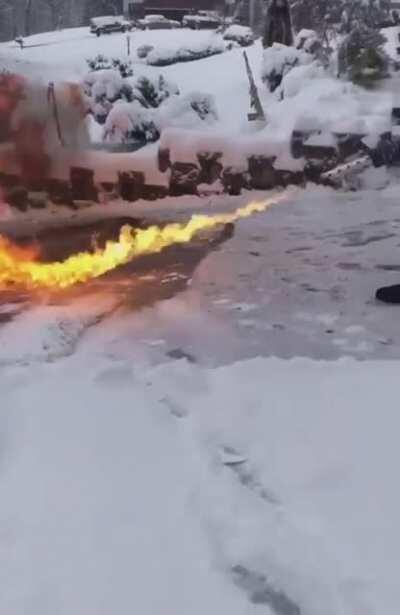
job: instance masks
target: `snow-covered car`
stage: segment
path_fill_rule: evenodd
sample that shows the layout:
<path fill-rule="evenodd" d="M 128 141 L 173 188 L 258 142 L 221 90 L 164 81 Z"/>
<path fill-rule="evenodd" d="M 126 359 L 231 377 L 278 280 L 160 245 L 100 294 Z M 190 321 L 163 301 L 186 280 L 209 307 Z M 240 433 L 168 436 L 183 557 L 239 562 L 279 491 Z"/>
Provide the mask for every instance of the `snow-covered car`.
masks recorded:
<path fill-rule="evenodd" d="M 103 34 L 108 34 L 114 32 L 126 32 L 132 29 L 133 25 L 130 21 L 128 21 L 122 16 L 103 16 L 99 17 L 91 18 L 90 25 L 90 32 L 99 36 Z"/>
<path fill-rule="evenodd" d="M 196 30 L 205 29 L 218 29 L 222 24 L 222 20 L 220 16 L 216 12 L 212 11 L 198 11 L 197 13 L 185 15 L 183 18 L 182 23 L 183 27 L 185 27 Z"/>
<path fill-rule="evenodd" d="M 170 29 L 177 28 L 181 27 L 181 22 L 173 20 L 167 18 L 163 15 L 153 14 L 155 15 L 148 15 L 142 19 L 138 20 L 137 24 L 139 28 L 146 30 L 159 29 Z"/>

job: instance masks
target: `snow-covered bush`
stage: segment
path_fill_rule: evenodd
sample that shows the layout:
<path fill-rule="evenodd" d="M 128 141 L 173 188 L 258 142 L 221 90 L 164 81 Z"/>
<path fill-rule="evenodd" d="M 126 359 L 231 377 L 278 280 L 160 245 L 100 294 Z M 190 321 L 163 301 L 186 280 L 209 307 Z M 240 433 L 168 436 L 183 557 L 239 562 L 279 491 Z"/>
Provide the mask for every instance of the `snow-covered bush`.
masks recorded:
<path fill-rule="evenodd" d="M 84 81 L 84 90 L 89 99 L 91 110 L 97 122 L 103 124 L 106 120 L 108 114 L 117 100 L 123 100 L 129 102 L 133 100 L 133 93 L 132 88 L 126 80 L 122 78 L 120 72 L 113 69 L 105 69 L 92 72 L 87 75 Z"/>
<path fill-rule="evenodd" d="M 92 71 L 97 71 L 101 70 L 110 69 L 113 67 L 109 58 L 101 54 L 99 54 L 93 58 L 90 58 L 86 60 L 88 66 L 91 72 Z"/>
<path fill-rule="evenodd" d="M 213 98 L 206 94 L 196 92 L 183 96 L 175 95 L 168 98 L 158 108 L 144 108 L 137 99 L 130 103 L 120 102 L 116 103 L 108 116 L 104 129 L 104 141 L 115 144 L 134 142 L 144 144 L 158 140 L 163 129 L 168 127 L 199 128 L 205 125 L 212 125 L 216 120 L 218 116 Z"/>
<path fill-rule="evenodd" d="M 306 29 L 302 29 L 295 37 L 294 46 L 298 49 L 302 49 L 307 52 L 313 54 L 320 45 L 321 44 L 317 33 L 313 30 Z"/>
<path fill-rule="evenodd" d="M 223 36 L 225 41 L 230 41 L 238 43 L 241 47 L 245 47 L 254 44 L 254 34 L 251 28 L 245 26 L 237 25 L 232 25 L 228 27 Z"/>
<path fill-rule="evenodd" d="M 123 61 L 123 60 L 116 58 L 117 59 L 112 59 L 112 65 L 114 69 L 119 70 L 120 73 L 123 78 L 125 78 L 133 76 L 133 70 L 132 65 L 130 60 Z"/>
<path fill-rule="evenodd" d="M 103 138 L 105 142 L 116 144 L 131 142 L 144 143 L 156 141 L 161 133 L 153 110 L 146 109 L 136 100 L 133 101 L 129 103 L 120 101 L 113 106 L 108 115 L 105 125 Z"/>
<path fill-rule="evenodd" d="M 198 92 L 193 92 L 183 97 L 184 104 L 189 104 L 190 106 L 202 121 L 203 120 L 213 121 L 218 119 L 218 114 L 214 99 L 211 95 Z"/>
<path fill-rule="evenodd" d="M 150 52 L 154 49 L 154 46 L 152 45 L 141 45 L 137 50 L 137 54 L 138 58 L 143 59 L 145 59 Z"/>
<path fill-rule="evenodd" d="M 162 74 L 157 76 L 141 76 L 131 83 L 133 91 L 133 97 L 141 103 L 144 108 L 156 108 L 168 98 L 174 95 L 179 95 L 179 90 L 177 86 L 174 82 L 165 79 Z"/>
<path fill-rule="evenodd" d="M 373 85 L 375 81 L 386 76 L 388 71 L 388 58 L 383 48 L 386 39 L 377 31 L 369 28 L 364 25 L 357 25 L 346 37 L 340 46 L 338 56 L 339 74 L 347 77 L 353 82 L 366 87 Z"/>
<path fill-rule="evenodd" d="M 330 57 L 333 49 L 325 37 L 324 44 L 315 30 L 303 29 L 295 37 L 294 45 L 297 49 L 301 49 L 312 55 L 317 60 L 326 67 L 328 67 L 330 62 Z"/>
<path fill-rule="evenodd" d="M 205 58 L 225 52 L 225 45 L 223 39 L 219 37 L 213 37 L 211 40 L 200 43 L 194 43 L 191 45 L 178 48 L 155 48 L 146 55 L 146 63 L 153 66 L 165 66 L 181 62 L 187 62 Z"/>
<path fill-rule="evenodd" d="M 133 71 L 131 61 L 129 60 L 124 61 L 118 58 L 109 58 L 101 54 L 99 54 L 94 58 L 86 60 L 89 68 L 92 72 L 100 71 L 110 69 L 118 70 L 120 74 L 123 78 L 129 77 L 133 75 Z"/>
<path fill-rule="evenodd" d="M 263 54 L 262 71 L 261 75 L 262 79 L 267 85 L 271 92 L 275 91 L 281 84 L 283 77 L 289 73 L 294 67 L 311 63 L 313 59 L 311 55 L 304 50 L 275 43 L 272 47 L 265 49 Z"/>

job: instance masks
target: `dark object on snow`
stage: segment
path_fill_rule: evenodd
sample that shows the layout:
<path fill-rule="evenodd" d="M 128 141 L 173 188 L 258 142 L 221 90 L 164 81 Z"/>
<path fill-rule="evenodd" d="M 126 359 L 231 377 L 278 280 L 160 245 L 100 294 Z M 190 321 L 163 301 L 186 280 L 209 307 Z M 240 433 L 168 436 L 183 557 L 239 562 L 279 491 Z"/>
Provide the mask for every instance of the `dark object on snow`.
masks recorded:
<path fill-rule="evenodd" d="M 264 48 L 271 47 L 276 43 L 278 43 L 289 46 L 293 46 L 293 36 L 290 9 L 288 0 L 270 0 L 266 16 L 263 39 L 263 44 Z"/>
<path fill-rule="evenodd" d="M 376 299 L 382 302 L 390 304 L 400 304 L 400 284 L 379 288 L 376 292 Z"/>

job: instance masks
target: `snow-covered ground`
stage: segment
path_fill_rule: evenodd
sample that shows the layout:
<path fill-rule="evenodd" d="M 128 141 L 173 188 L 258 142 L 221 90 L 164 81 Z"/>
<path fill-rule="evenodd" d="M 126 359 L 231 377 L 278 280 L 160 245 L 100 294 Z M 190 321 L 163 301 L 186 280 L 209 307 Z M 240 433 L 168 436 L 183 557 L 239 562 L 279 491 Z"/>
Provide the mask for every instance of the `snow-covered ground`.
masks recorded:
<path fill-rule="evenodd" d="M 3 368 L 0 374 L 2 398 L 0 417 L 1 435 L 0 508 L 0 611 L 14 615 L 49 613 L 95 615 L 134 610 L 146 615 L 216 612 L 238 614 L 325 615 L 397 615 L 398 580 L 400 500 L 395 486 L 399 457 L 398 440 L 399 420 L 396 403 L 398 363 L 357 363 L 351 360 L 328 363 L 303 360 L 256 359 L 210 370 L 182 360 L 153 367 L 139 357 L 135 360 L 118 359 L 93 340 L 67 359 Z"/>
<path fill-rule="evenodd" d="M 377 286 L 398 282 L 399 212 L 397 179 L 376 171 L 365 176 L 366 188 L 354 194 L 313 187 L 288 191 L 286 200 L 258 216 L 238 223 L 233 238 L 205 254 L 187 277 L 182 275 L 178 256 L 170 255 L 171 268 L 160 277 L 152 271 L 142 277 L 159 289 L 174 277 L 183 278 L 179 294 L 137 308 L 133 272 L 122 273 L 116 285 L 111 280 L 63 294 L 26 296 L 1 293 L 0 312 L 0 614 L 13 615 L 104 615 L 133 612 L 143 615 L 194 615 L 207 613 L 247 615 L 398 615 L 399 522 L 400 500 L 395 485 L 399 462 L 397 396 L 399 360 L 398 308 L 378 305 L 373 298 Z M 74 78 L 85 70 L 85 57 L 124 43 L 123 35 L 95 39 L 82 30 L 35 36 L 38 46 L 20 51 L 11 42 L 0 46 L 10 66 L 23 54 L 40 73 Z M 235 72 L 240 50 L 195 63 L 169 67 L 181 87 L 209 90 L 226 103 L 231 92 L 238 96 L 237 106 L 226 108 L 227 127 L 248 105 L 246 76 Z M 239 197 L 187 198 L 134 205 L 135 216 L 182 218 L 190 211 L 230 209 L 264 195 L 252 193 Z M 171 37 L 171 33 L 138 33 L 141 45 L 152 37 Z M 256 46 L 250 51 L 255 67 L 261 58 Z"/>

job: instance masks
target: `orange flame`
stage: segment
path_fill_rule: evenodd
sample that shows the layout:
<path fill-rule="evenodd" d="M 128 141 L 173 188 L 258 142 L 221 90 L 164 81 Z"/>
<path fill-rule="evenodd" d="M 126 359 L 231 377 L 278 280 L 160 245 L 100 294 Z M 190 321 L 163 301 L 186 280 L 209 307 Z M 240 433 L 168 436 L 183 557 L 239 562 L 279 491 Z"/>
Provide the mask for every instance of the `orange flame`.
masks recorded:
<path fill-rule="evenodd" d="M 61 262 L 44 263 L 38 262 L 36 253 L 19 248 L 6 239 L 0 236 L 0 285 L 5 286 L 12 284 L 29 289 L 41 288 L 54 289 L 63 289 L 99 277 L 121 265 L 125 264 L 142 255 L 157 253 L 171 245 L 187 243 L 201 230 L 210 229 L 218 225 L 230 223 L 264 211 L 279 200 L 275 197 L 274 201 L 253 202 L 231 214 L 208 215 L 193 215 L 187 223 L 171 223 L 163 227 L 151 226 L 146 229 L 135 229 L 127 225 L 122 227 L 118 241 L 108 241 L 103 249 L 97 249 L 93 252 L 86 252 L 73 255 Z"/>

